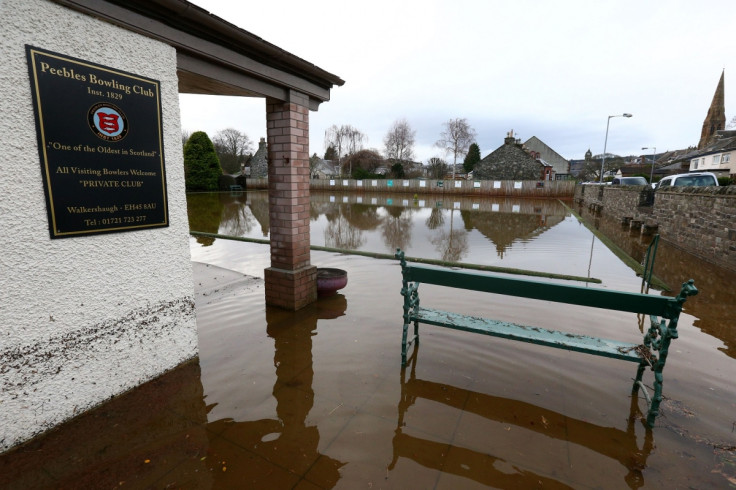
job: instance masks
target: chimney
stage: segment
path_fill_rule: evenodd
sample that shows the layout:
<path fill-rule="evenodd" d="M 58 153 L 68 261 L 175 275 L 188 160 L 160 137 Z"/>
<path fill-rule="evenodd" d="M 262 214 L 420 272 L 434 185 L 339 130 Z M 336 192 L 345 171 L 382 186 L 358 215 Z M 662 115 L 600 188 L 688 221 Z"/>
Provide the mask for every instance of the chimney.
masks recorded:
<path fill-rule="evenodd" d="M 504 140 L 504 144 L 507 145 L 513 145 L 516 143 L 516 139 L 514 136 L 513 129 L 511 129 L 507 134 Z"/>

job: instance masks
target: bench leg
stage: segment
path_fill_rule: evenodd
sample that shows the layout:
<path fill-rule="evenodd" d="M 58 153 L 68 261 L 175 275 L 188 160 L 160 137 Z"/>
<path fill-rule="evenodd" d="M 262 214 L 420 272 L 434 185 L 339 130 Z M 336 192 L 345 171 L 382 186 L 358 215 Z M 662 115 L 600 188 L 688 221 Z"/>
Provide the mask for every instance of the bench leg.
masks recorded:
<path fill-rule="evenodd" d="M 404 367 L 407 361 L 407 343 L 408 329 L 409 325 L 406 323 L 403 324 L 402 338 L 402 342 L 401 347 L 402 347 L 401 358 L 401 366 Z"/>
<path fill-rule="evenodd" d="M 402 340 L 402 350 L 401 363 L 402 367 L 406 365 L 407 361 L 407 352 L 409 347 L 413 344 L 418 344 L 419 340 L 418 329 L 418 322 L 414 321 L 414 332 L 413 336 L 409 341 L 408 337 L 408 333 L 409 323 L 403 323 Z"/>
<path fill-rule="evenodd" d="M 663 376 L 661 372 L 655 372 L 654 390 L 654 394 L 647 416 L 647 424 L 650 428 L 654 428 L 654 423 L 656 418 L 659 414 L 659 406 L 663 398 L 662 394 Z"/>
<path fill-rule="evenodd" d="M 659 407 L 663 398 L 662 396 L 663 376 L 661 371 L 663 363 L 656 363 L 654 369 L 654 396 L 650 399 L 648 394 L 642 383 L 642 379 L 646 364 L 643 363 L 638 365 L 637 375 L 632 388 L 632 395 L 637 395 L 640 388 L 641 387 L 646 400 L 648 403 L 648 408 L 646 424 L 649 428 L 653 428 L 656 418 L 659 414 Z"/>
<path fill-rule="evenodd" d="M 639 383 L 642 382 L 643 374 L 646 367 L 646 364 L 640 363 L 637 370 L 636 378 L 632 387 L 632 395 L 637 395 L 640 387 Z"/>

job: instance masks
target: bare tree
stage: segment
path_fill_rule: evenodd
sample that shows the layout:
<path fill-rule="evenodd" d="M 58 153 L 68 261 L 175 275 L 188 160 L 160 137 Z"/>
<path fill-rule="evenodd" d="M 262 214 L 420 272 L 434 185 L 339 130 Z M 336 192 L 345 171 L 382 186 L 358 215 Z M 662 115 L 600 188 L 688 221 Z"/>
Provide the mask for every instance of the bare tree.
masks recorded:
<path fill-rule="evenodd" d="M 345 164 L 349 165 L 351 169 L 361 169 L 369 173 L 374 173 L 376 169 L 385 163 L 381 155 L 376 150 L 368 149 L 363 149 L 348 155 L 345 159 Z"/>
<path fill-rule="evenodd" d="M 430 178 L 440 179 L 444 177 L 447 172 L 448 166 L 446 162 L 442 159 L 437 157 L 433 157 L 428 160 L 428 164 L 427 173 Z"/>
<path fill-rule="evenodd" d="M 212 140 L 217 154 L 224 172 L 230 174 L 238 173 L 241 169 L 241 164 L 245 162 L 248 153 L 252 151 L 253 147 L 251 140 L 246 134 L 232 128 L 227 128 L 216 133 Z"/>
<path fill-rule="evenodd" d="M 186 130 L 182 130 L 181 137 L 182 135 L 182 145 L 184 146 L 188 140 L 191 135 L 191 131 Z"/>
<path fill-rule="evenodd" d="M 470 126 L 465 118 L 456 118 L 444 123 L 445 130 L 440 135 L 440 139 L 436 142 L 436 146 L 444 150 L 448 154 L 452 154 L 454 158 L 452 170 L 452 178 L 455 179 L 455 170 L 458 158 L 464 156 L 468 151 L 470 145 L 474 142 L 476 134 L 475 130 Z"/>
<path fill-rule="evenodd" d="M 351 126 L 347 125 L 348 126 L 344 126 L 346 134 L 347 152 L 348 155 L 352 155 L 363 148 L 362 144 L 366 137 L 362 132 Z M 352 177 L 352 164 L 350 164 L 348 175 Z"/>
<path fill-rule="evenodd" d="M 412 130 L 405 118 L 395 121 L 384 139 L 385 150 L 387 159 L 394 160 L 400 163 L 405 161 L 409 161 L 413 159 L 413 148 L 415 141 L 416 131 Z"/>
<path fill-rule="evenodd" d="M 350 125 L 343 125 L 341 126 L 333 125 L 325 131 L 325 147 L 333 147 L 337 155 L 338 163 L 342 172 L 341 161 L 343 156 L 352 154 L 362 149 L 362 145 L 366 138 L 364 134 Z M 349 168 L 349 174 L 352 174 L 352 168 Z"/>
<path fill-rule="evenodd" d="M 325 132 L 325 148 L 332 148 L 338 162 L 338 168 L 344 151 L 345 135 L 340 126 L 332 124 Z"/>
<path fill-rule="evenodd" d="M 583 167 L 577 175 L 578 179 L 582 181 L 599 181 L 600 177 L 602 161 L 602 155 L 597 155 L 589 160 L 585 160 Z M 619 168 L 624 165 L 624 159 L 619 156 L 607 153 L 605 162 L 604 175 L 610 172 L 615 171 Z"/>

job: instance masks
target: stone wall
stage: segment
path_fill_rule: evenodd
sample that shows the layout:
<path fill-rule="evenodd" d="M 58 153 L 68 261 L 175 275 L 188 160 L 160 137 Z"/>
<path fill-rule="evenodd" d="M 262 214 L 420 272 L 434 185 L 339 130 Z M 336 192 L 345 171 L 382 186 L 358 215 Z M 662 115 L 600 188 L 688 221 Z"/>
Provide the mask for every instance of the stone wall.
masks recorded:
<path fill-rule="evenodd" d="M 647 201 L 652 192 L 645 187 L 633 186 L 629 187 L 588 185 L 578 185 L 575 189 L 575 202 L 612 219 L 624 221 L 629 219 L 638 226 L 651 229 L 656 228 L 662 239 L 707 261 L 731 270 L 736 270 L 736 186 L 720 187 L 677 187 L 656 191 L 652 204 Z"/>
<path fill-rule="evenodd" d="M 661 236 L 666 236 L 668 241 L 688 251 L 695 250 L 697 255 L 711 262 L 724 265 L 736 271 L 736 186 L 714 188 L 710 187 L 677 188 L 657 192 L 654 209 Z"/>

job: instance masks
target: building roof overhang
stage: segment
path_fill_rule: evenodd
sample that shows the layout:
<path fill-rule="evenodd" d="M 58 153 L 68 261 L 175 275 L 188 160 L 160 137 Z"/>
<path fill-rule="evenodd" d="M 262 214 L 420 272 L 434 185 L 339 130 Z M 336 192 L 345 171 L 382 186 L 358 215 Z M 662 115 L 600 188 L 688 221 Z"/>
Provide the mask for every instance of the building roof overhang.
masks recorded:
<path fill-rule="evenodd" d="M 289 102 L 289 92 L 294 91 L 308 96 L 310 110 L 317 110 L 320 103 L 329 100 L 331 87 L 345 84 L 342 79 L 224 20 L 185 0 L 52 0 L 57 3 L 168 44 L 176 49 L 179 93 L 265 97 Z"/>

